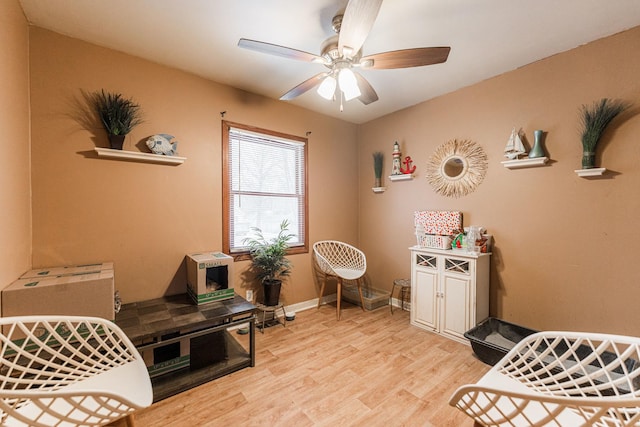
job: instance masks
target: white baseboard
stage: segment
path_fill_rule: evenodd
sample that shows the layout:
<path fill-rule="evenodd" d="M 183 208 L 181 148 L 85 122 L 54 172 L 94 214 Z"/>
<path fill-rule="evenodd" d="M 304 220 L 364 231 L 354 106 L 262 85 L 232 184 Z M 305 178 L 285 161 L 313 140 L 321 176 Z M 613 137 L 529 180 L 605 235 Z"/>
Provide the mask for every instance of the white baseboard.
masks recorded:
<path fill-rule="evenodd" d="M 318 298 L 314 299 L 305 301 L 289 305 L 285 305 L 284 309 L 286 313 L 294 313 L 318 307 Z M 330 303 L 336 301 L 338 295 L 334 294 L 322 297 L 322 304 Z M 392 298 L 391 302 L 394 308 L 401 309 L 400 300 L 396 298 Z M 248 327 L 248 323 L 229 328 L 233 330 L 245 327 Z M 405 310 L 411 311 L 410 303 L 405 302 Z M 282 315 L 279 311 L 276 315 L 277 317 L 281 317 Z"/>

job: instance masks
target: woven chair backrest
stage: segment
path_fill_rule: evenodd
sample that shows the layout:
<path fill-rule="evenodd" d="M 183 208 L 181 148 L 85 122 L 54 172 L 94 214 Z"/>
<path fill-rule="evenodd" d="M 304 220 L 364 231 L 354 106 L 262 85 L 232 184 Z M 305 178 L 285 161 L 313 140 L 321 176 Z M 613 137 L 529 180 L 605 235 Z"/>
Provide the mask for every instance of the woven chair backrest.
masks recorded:
<path fill-rule="evenodd" d="M 148 376 L 144 361 L 130 340 L 118 326 L 107 320 L 93 317 L 53 316 L 28 316 L 0 318 L 0 366 L 0 417 L 3 426 L 16 425 L 44 426 L 59 425 L 102 425 L 126 415 L 137 408 L 150 405 L 152 396 L 151 383 L 141 385 L 140 378 L 132 378 L 136 383 L 131 386 L 144 403 L 139 404 L 120 394 L 122 388 L 115 384 L 113 391 L 97 385 L 114 378 L 113 372 L 125 372 L 136 374 L 142 370 Z M 86 380 L 92 386 L 83 386 Z M 103 382 L 94 380 L 99 376 Z"/>
<path fill-rule="evenodd" d="M 322 271 L 327 274 L 336 274 L 336 270 L 344 269 L 362 271 L 366 271 L 366 258 L 363 252 L 353 246 L 343 242 L 330 240 L 314 242 L 313 249 L 319 266 Z"/>

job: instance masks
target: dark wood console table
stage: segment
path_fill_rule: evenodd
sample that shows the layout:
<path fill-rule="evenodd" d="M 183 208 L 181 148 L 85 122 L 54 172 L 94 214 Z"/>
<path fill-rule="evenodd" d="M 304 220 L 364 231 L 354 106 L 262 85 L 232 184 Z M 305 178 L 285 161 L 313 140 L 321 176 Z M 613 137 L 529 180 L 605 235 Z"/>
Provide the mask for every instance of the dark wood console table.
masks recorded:
<path fill-rule="evenodd" d="M 116 324 L 121 327 L 141 353 L 149 369 L 153 387 L 155 402 L 188 389 L 244 368 L 255 366 L 255 329 L 256 307 L 236 294 L 234 298 L 200 305 L 196 305 L 185 293 L 156 299 L 123 305 L 115 320 Z M 245 350 L 235 338 L 227 331 L 229 327 L 249 323 L 249 351 Z"/>

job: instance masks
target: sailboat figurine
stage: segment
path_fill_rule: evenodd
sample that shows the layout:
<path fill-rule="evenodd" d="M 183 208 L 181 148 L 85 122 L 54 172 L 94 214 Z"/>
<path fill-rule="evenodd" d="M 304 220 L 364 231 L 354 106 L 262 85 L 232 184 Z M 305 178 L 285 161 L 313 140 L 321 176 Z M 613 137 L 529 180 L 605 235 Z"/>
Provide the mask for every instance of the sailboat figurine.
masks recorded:
<path fill-rule="evenodd" d="M 518 159 L 518 155 L 519 156 L 527 153 L 518 132 L 513 127 L 511 134 L 507 143 L 504 149 L 504 156 L 510 159 Z"/>

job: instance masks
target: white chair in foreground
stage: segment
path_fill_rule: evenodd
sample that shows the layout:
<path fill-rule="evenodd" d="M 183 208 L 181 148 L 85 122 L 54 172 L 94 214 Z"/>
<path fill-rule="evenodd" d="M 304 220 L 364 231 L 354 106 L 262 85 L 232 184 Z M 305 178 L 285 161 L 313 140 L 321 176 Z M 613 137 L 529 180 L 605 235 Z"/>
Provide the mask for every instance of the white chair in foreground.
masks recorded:
<path fill-rule="evenodd" d="M 361 288 L 360 279 L 366 272 L 366 258 L 363 252 L 356 248 L 348 244 L 342 242 L 329 240 L 315 242 L 313 248 L 318 267 L 323 272 L 325 276 L 321 286 L 318 304 L 318 309 L 320 306 L 326 283 L 327 276 L 337 278 L 337 319 L 340 320 L 340 310 L 343 280 L 355 280 L 357 286 L 361 303 L 362 310 L 364 311 L 365 307 Z"/>
<path fill-rule="evenodd" d="M 27 316 L 1 318 L 0 351 L 0 425 L 40 427 L 63 426 L 101 426 L 125 418 L 130 427 L 134 424 L 133 411 L 151 405 L 153 397 L 151 382 L 145 364 L 135 347 L 118 326 L 108 320 L 90 317 L 68 316 Z"/>
<path fill-rule="evenodd" d="M 508 426 L 512 427 L 535 426 L 575 427 L 582 426 L 640 426 L 640 338 L 591 333 L 557 332 L 540 332 L 524 338 L 475 384 L 462 386 L 454 393 L 449 402 L 475 420 L 477 426 Z"/>

